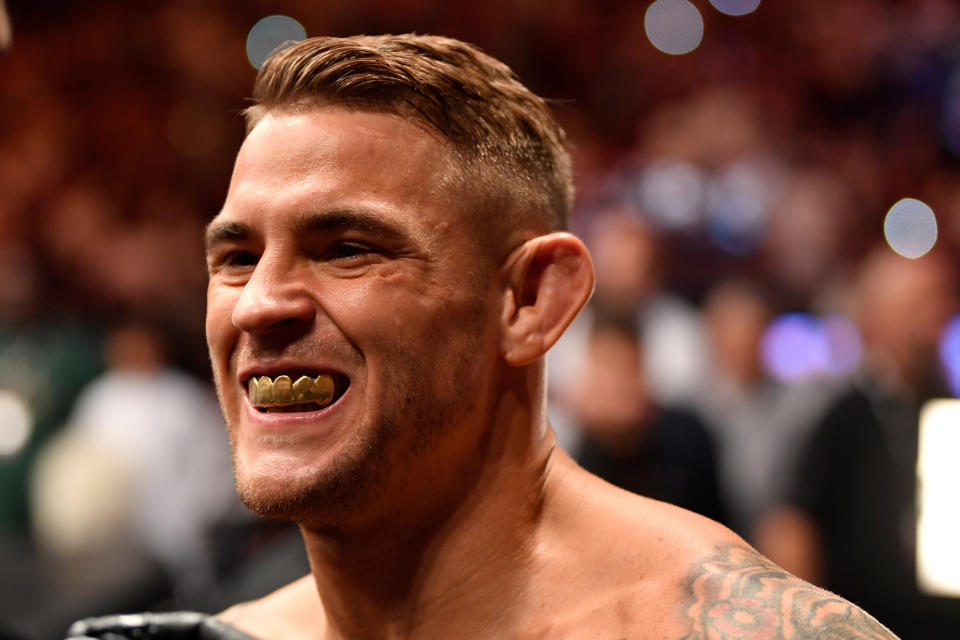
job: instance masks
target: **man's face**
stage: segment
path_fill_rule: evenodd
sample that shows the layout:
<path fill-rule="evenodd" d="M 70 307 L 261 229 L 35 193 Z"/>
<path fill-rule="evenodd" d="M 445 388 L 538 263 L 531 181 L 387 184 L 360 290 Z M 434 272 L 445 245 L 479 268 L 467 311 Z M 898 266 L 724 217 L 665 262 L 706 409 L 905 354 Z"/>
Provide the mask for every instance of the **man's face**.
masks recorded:
<path fill-rule="evenodd" d="M 258 513 L 300 520 L 334 521 L 348 517 L 390 492 L 429 490 L 430 465 L 451 465 L 474 448 L 498 341 L 494 268 L 468 232 L 469 216 L 440 186 L 452 160 L 440 141 L 409 121 L 387 113 L 325 107 L 299 112 L 269 114 L 248 136 L 239 153 L 224 208 L 207 229 L 209 280 L 206 329 L 214 375 L 231 438 L 238 491 L 246 504 Z"/>

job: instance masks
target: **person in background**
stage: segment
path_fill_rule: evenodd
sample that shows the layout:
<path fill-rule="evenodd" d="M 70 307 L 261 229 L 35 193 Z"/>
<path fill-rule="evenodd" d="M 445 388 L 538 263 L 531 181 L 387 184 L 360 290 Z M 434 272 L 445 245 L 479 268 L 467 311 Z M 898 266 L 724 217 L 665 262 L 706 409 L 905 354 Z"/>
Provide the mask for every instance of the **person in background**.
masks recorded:
<path fill-rule="evenodd" d="M 704 382 L 705 348 L 701 319 L 693 306 L 663 286 L 664 268 L 657 231 L 645 222 L 637 212 L 627 209 L 613 209 L 603 213 L 592 226 L 588 239 L 596 270 L 596 288 L 590 301 L 551 351 L 548 363 L 550 390 L 550 417 L 562 445 L 574 455 L 578 451 L 580 434 L 568 403 L 580 390 L 580 372 L 587 358 L 592 327 L 598 317 L 617 317 L 630 324 L 644 347 L 638 365 L 647 391 L 657 403 L 672 406 L 691 406 Z"/>
<path fill-rule="evenodd" d="M 764 368 L 762 350 L 764 334 L 774 314 L 774 305 L 758 284 L 743 279 L 730 279 L 720 283 L 710 291 L 704 305 L 704 320 L 711 358 L 709 381 L 703 388 L 697 403 L 698 413 L 710 419 L 704 422 L 711 429 L 718 446 L 721 494 L 732 528 L 749 540 L 755 541 L 753 528 L 766 512 L 784 501 L 796 471 L 797 457 L 811 430 L 812 422 L 831 397 L 828 385 L 817 382 L 785 383 L 770 376 Z"/>
<path fill-rule="evenodd" d="M 43 448 L 33 473 L 31 490 L 33 526 L 40 549 L 66 566 L 91 566 L 99 559 L 104 567 L 62 591 L 51 588 L 46 605 L 52 611 L 54 597 L 77 603 L 66 612 L 75 611 L 77 605 L 103 609 L 119 606 L 151 606 L 163 600 L 175 602 L 196 597 L 212 587 L 213 570 L 212 530 L 239 505 L 230 480 L 230 465 L 222 420 L 211 387 L 174 367 L 169 360 L 163 330 L 145 322 L 133 321 L 117 325 L 105 339 L 106 372 L 89 383 L 78 396 L 64 428 Z"/>
<path fill-rule="evenodd" d="M 4 577 L 0 582 L 0 621 L 10 621 L 15 630 L 29 637 L 32 628 L 47 627 L 36 593 L 47 593 L 48 567 L 36 551 L 31 524 L 30 485 L 31 471 L 40 453 L 61 426 L 69 413 L 77 394 L 102 370 L 101 331 L 92 324 L 73 317 L 54 313 L 44 301 L 53 289 L 39 262 L 12 233 L 0 242 L 0 563 Z"/>
<path fill-rule="evenodd" d="M 579 386 L 571 400 L 572 414 L 582 435 L 575 459 L 587 470 L 623 489 L 685 508 L 718 521 L 725 521 L 719 494 L 715 453 L 711 438 L 696 414 L 661 405 L 653 398 L 642 362 L 643 346 L 632 321 L 601 316 L 594 319 L 584 365 L 579 374 L 591 384 Z"/>
<path fill-rule="evenodd" d="M 885 246 L 878 246 L 866 257 L 855 284 L 855 309 L 865 351 L 862 369 L 850 387 L 831 404 L 816 426 L 800 462 L 799 473 L 786 506 L 771 512 L 758 527 L 758 545 L 787 569 L 863 605 L 883 619 L 904 640 L 954 637 L 960 625 L 960 600 L 927 596 L 918 589 L 916 573 L 916 472 L 919 409 L 925 400 L 946 394 L 938 358 L 938 340 L 948 319 L 957 309 L 957 282 L 949 262 L 935 252 L 915 260 L 901 257 Z"/>

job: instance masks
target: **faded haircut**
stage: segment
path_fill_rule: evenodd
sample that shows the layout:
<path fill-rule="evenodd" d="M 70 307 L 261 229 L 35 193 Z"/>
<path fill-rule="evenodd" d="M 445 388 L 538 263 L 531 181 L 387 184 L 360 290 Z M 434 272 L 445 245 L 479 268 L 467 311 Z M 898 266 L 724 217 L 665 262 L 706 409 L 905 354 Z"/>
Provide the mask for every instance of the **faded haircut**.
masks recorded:
<path fill-rule="evenodd" d="M 438 36 L 408 34 L 340 38 L 314 37 L 274 53 L 265 63 L 257 77 L 254 90 L 254 105 L 244 110 L 248 133 L 271 111 L 332 104 L 361 109 L 383 110 L 422 122 L 446 139 L 459 167 L 449 179 L 481 199 L 480 208 L 487 214 L 506 214 L 508 225 L 525 221 L 550 231 L 566 229 L 573 199 L 570 157 L 565 148 L 565 134 L 551 115 L 544 100 L 526 88 L 506 65 L 465 42 Z"/>

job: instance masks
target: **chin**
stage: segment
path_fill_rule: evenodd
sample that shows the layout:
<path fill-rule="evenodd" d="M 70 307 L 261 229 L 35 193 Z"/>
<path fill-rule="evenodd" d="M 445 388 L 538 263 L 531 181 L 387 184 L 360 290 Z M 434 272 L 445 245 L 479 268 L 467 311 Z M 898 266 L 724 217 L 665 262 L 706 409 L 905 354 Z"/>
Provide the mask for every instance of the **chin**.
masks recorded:
<path fill-rule="evenodd" d="M 236 488 L 241 501 L 250 511 L 262 517 L 302 523 L 316 523 L 326 525 L 336 525 L 362 513 L 384 493 L 387 485 L 385 449 L 388 429 L 377 428 L 362 442 L 352 442 L 342 451 L 319 453 L 311 459 L 305 459 L 302 450 L 298 455 L 286 456 L 275 451 L 254 453 L 240 452 L 234 447 L 234 471 Z"/>

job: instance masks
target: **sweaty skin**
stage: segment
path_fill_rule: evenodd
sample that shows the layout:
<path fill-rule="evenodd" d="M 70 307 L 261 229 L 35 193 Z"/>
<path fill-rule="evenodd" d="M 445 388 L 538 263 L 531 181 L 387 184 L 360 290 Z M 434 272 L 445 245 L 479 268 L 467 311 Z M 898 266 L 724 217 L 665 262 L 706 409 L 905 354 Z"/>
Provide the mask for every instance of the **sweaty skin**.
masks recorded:
<path fill-rule="evenodd" d="M 442 138 L 393 114 L 325 106 L 267 115 L 241 147 L 226 202 L 208 230 L 208 338 L 213 369 L 229 430 L 239 491 L 252 510 L 300 524 L 312 573 L 264 598 L 228 609 L 220 619 L 264 640 L 499 638 L 684 640 L 893 639 L 892 635 L 857 608 L 788 575 L 764 560 L 728 529 L 692 513 L 619 490 L 583 470 L 558 448 L 545 416 L 544 355 L 586 301 L 594 281 L 589 255 L 576 237 L 527 226 L 482 247 L 470 225 L 483 224 L 445 178 L 453 162 Z M 251 376 L 330 376 L 340 384 L 336 400 L 313 412 L 249 400 Z"/>
<path fill-rule="evenodd" d="M 466 638 L 543 638 L 675 640 L 895 640 L 895 636 L 867 614 L 845 600 L 810 585 L 782 571 L 720 525 L 674 507 L 623 492 L 581 472 L 560 452 L 555 471 L 565 476 L 559 483 L 573 485 L 556 491 L 569 494 L 565 499 L 555 494 L 548 510 L 564 510 L 567 514 L 544 518 L 544 528 L 563 528 L 545 536 L 538 560 L 542 565 L 532 574 L 524 603 L 503 603 L 503 617 L 517 622 L 505 633 L 465 622 L 454 635 Z M 297 639 L 342 637 L 328 632 L 324 611 L 312 579 L 308 576 L 262 599 L 235 606 L 221 615 L 223 620 L 260 638 Z M 374 635 L 368 637 L 431 637 L 430 633 L 406 635 Z M 484 594 L 496 600 L 494 584 Z"/>

